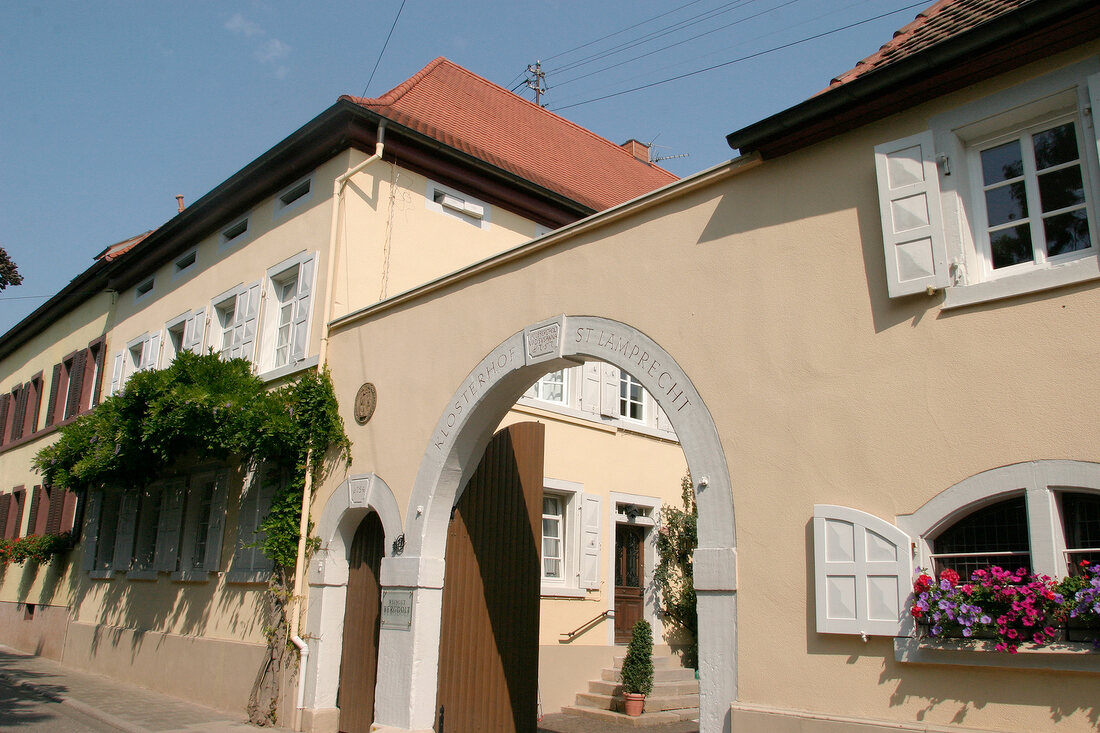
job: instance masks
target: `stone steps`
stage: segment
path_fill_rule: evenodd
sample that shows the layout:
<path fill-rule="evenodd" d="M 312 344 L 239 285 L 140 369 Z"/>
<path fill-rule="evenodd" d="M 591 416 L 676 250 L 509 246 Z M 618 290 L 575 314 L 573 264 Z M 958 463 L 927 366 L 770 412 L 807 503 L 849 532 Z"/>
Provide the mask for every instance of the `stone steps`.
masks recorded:
<path fill-rule="evenodd" d="M 611 668 L 601 670 L 601 679 L 589 681 L 589 691 L 576 694 L 576 705 L 565 707 L 561 711 L 601 720 L 629 721 L 631 725 L 642 726 L 698 719 L 699 712 L 699 689 L 694 670 L 681 668 L 676 658 L 662 655 L 653 657 L 655 671 L 653 691 L 646 698 L 643 716 L 635 718 L 625 716 L 620 671 L 623 657 L 615 657 Z"/>

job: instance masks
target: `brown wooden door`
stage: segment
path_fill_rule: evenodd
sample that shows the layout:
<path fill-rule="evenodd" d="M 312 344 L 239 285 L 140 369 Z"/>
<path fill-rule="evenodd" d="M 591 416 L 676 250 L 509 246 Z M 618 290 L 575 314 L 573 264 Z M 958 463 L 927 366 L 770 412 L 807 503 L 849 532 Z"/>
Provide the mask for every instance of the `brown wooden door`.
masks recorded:
<path fill-rule="evenodd" d="M 639 526 L 618 524 L 616 528 L 615 597 L 615 643 L 629 643 L 634 623 L 643 618 L 644 552 L 644 528 Z"/>
<path fill-rule="evenodd" d="M 379 580 L 381 560 L 384 554 L 384 530 L 377 514 L 371 512 L 360 524 L 353 539 L 349 555 L 349 572 L 344 620 L 344 629 L 339 688 L 337 704 L 340 709 L 339 730 L 343 733 L 369 733 L 373 719 L 380 621 L 381 587 Z"/>
<path fill-rule="evenodd" d="M 540 596 L 540 555 L 544 425 L 537 423 L 519 423 L 495 434 L 452 514 L 448 535 L 443 595 L 436 728 L 439 733 L 535 733 L 537 721 L 538 619 Z"/>

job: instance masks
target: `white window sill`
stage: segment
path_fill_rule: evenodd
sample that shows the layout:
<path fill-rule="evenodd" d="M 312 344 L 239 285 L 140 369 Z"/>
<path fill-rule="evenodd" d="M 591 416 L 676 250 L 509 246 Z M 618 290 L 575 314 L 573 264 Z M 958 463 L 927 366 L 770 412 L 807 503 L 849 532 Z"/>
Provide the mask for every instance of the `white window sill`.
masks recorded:
<path fill-rule="evenodd" d="M 225 579 L 227 584 L 250 585 L 262 584 L 267 585 L 271 578 L 272 570 L 236 570 L 227 572 Z"/>
<path fill-rule="evenodd" d="M 587 597 L 587 592 L 583 589 L 552 584 L 544 583 L 541 586 L 541 597 L 546 598 L 581 599 Z"/>
<path fill-rule="evenodd" d="M 319 355 L 313 355 L 295 363 L 282 366 L 259 374 L 258 376 L 262 381 L 267 382 L 273 381 L 296 373 L 308 369 L 316 367 L 319 361 Z"/>
<path fill-rule="evenodd" d="M 1096 257 L 1090 256 L 1057 265 L 991 281 L 947 288 L 942 308 L 945 310 L 1042 291 L 1100 278 L 1100 261 Z"/>
<path fill-rule="evenodd" d="M 1016 654 L 994 651 L 995 642 L 990 640 L 938 639 L 900 637 L 894 639 L 895 659 L 902 663 L 944 664 L 1012 669 L 1045 669 L 1063 671 L 1100 673 L 1100 656 L 1091 643 L 1061 642 L 1038 648 L 1025 644 L 1021 646 Z"/>
<path fill-rule="evenodd" d="M 202 570 L 187 570 L 185 571 L 179 571 L 171 573 L 171 579 L 174 582 L 189 583 L 195 583 L 208 582 L 210 578 L 210 571 Z"/>

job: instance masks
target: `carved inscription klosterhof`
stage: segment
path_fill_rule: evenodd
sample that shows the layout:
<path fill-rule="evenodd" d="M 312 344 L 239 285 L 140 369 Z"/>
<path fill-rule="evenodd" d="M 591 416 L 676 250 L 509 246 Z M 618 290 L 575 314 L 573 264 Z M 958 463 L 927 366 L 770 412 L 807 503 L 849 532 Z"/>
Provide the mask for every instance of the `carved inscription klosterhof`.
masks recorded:
<path fill-rule="evenodd" d="M 671 402 L 665 402 L 659 395 L 655 393 L 666 412 L 679 412 L 691 404 L 680 379 L 673 372 L 666 368 L 632 337 L 615 333 L 609 330 L 584 327 L 576 328 L 575 343 L 595 346 L 595 348 L 619 353 L 628 361 L 637 365 L 638 369 L 626 369 L 634 376 L 640 378 L 644 375 L 656 380 L 658 392 L 670 398 Z"/>
<path fill-rule="evenodd" d="M 454 434 L 454 429 L 461 419 L 464 412 L 471 407 L 490 385 L 504 373 L 523 365 L 523 354 L 514 344 L 506 344 L 492 354 L 480 365 L 478 369 L 468 380 L 444 419 L 443 424 L 436 432 L 432 442 L 435 448 L 441 451 Z"/>

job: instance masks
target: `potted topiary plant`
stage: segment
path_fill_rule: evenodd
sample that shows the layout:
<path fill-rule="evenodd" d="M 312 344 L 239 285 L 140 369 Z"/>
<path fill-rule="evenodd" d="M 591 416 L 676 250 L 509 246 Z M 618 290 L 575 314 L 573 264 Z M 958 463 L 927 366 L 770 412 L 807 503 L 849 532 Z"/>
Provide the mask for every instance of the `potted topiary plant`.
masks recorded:
<path fill-rule="evenodd" d="M 654 672 L 652 657 L 653 644 L 650 624 L 644 620 L 639 620 L 633 627 L 631 640 L 621 670 L 622 685 L 626 715 L 639 716 L 643 712 L 645 696 L 652 691 Z"/>

